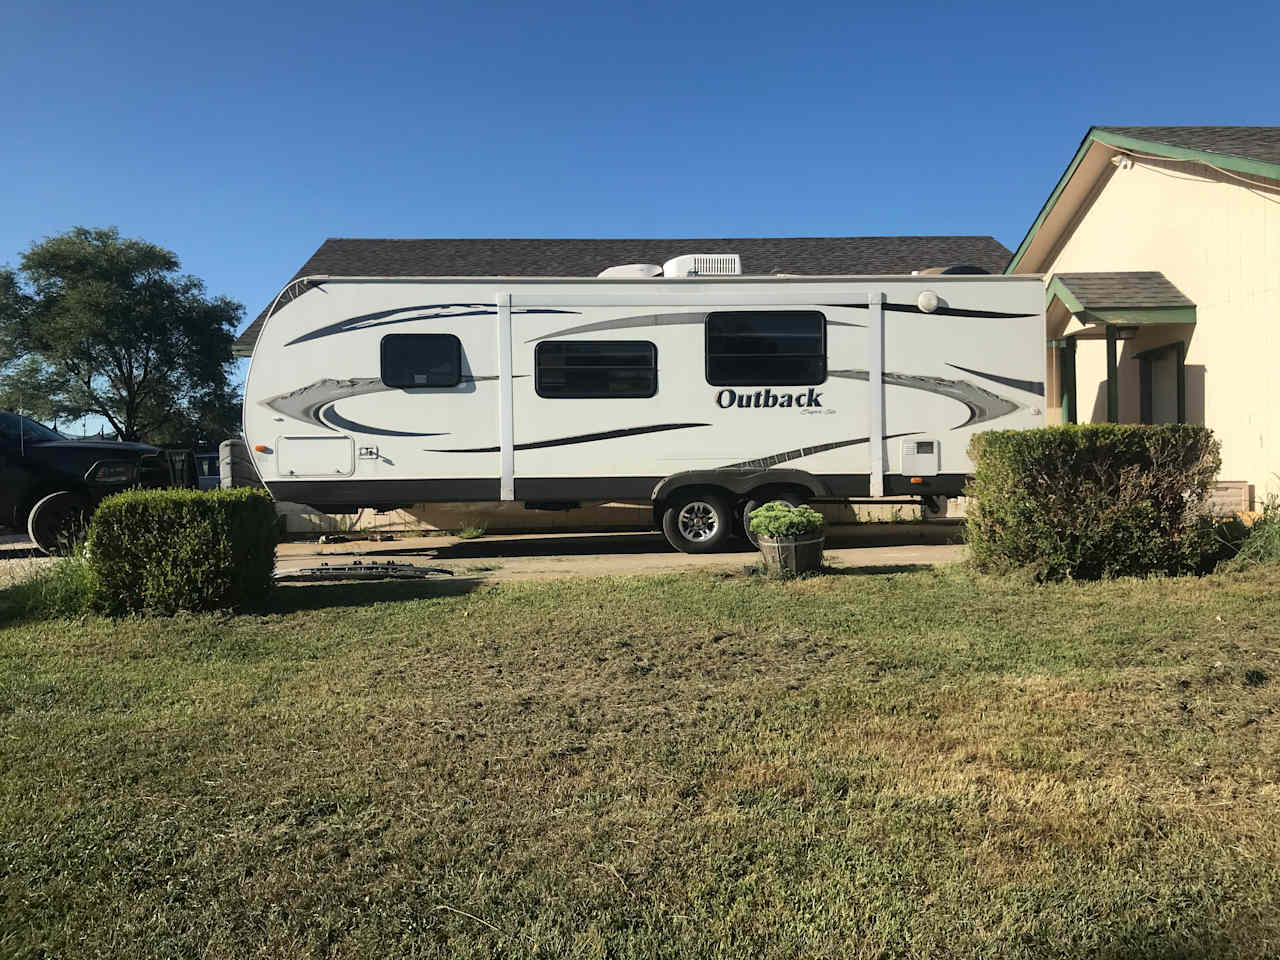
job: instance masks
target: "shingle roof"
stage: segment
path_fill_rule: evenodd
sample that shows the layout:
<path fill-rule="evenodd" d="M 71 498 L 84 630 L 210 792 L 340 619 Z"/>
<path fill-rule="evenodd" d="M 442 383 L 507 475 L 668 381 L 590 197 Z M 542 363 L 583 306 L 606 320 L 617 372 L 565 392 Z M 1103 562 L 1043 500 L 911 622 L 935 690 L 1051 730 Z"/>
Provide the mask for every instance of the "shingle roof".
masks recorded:
<path fill-rule="evenodd" d="M 1058 273 L 1054 275 L 1080 302 L 1087 309 L 1125 308 L 1188 307 L 1195 305 L 1160 272 L 1152 271 L 1125 272 Z"/>
<path fill-rule="evenodd" d="M 1192 150 L 1251 159 L 1267 163 L 1280 164 L 1280 126 L 1098 126 L 1097 130 Z"/>
<path fill-rule="evenodd" d="M 1001 272 L 1011 252 L 991 236 L 902 236 L 878 237 L 614 239 L 327 239 L 294 276 L 316 275 L 351 276 L 536 276 L 593 277 L 606 267 L 628 263 L 661 263 L 680 254 L 718 252 L 739 253 L 746 274 L 858 275 L 900 274 L 935 266 L 973 265 L 994 273 Z M 237 353 L 251 350 L 264 319 L 266 309 L 236 340 Z"/>

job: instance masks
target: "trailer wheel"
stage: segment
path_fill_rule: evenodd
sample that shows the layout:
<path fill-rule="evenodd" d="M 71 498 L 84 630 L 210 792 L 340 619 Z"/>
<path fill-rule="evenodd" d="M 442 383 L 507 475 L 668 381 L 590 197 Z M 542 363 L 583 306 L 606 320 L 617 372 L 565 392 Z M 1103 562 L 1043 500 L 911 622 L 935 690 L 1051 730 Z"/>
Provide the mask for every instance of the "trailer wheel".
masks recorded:
<path fill-rule="evenodd" d="M 666 538 L 675 549 L 687 553 L 707 553 L 719 549 L 732 535 L 732 512 L 726 499 L 720 494 L 696 492 L 680 495 L 674 498 L 663 513 L 662 526 Z"/>
<path fill-rule="evenodd" d="M 84 531 L 90 510 L 88 501 L 82 496 L 68 491 L 60 491 L 46 496 L 36 503 L 28 516 L 27 525 L 29 536 L 43 552 L 53 555 L 61 555 L 67 553 Z"/>
<path fill-rule="evenodd" d="M 758 546 L 758 537 L 750 531 L 750 515 L 753 511 L 766 504 L 779 501 L 787 503 L 793 506 L 800 506 L 807 501 L 798 494 L 788 491 L 784 491 L 774 494 L 767 491 L 757 491 L 752 494 L 745 503 L 741 516 L 741 522 L 744 535 L 753 546 Z"/>

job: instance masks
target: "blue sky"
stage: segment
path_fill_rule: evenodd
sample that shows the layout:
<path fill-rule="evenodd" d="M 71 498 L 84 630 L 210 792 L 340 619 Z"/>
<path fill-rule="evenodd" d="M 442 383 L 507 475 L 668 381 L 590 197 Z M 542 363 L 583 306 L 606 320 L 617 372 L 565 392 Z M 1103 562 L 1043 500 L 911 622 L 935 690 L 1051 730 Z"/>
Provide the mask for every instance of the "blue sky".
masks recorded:
<path fill-rule="evenodd" d="M 1144 2 L 1069 6 L 916 3 L 879 7 L 741 2 L 733 4 L 287 4 L 80 4 L 33 1 L 4 8 L 0 47 L 4 142 L 0 155 L 0 262 L 13 264 L 33 240 L 77 225 L 112 226 L 170 248 L 215 292 L 241 300 L 251 318 L 326 236 L 599 236 L 991 234 L 1014 248 L 1090 124 L 1280 123 L 1279 8 L 1274 3 L 1174 6 Z"/>

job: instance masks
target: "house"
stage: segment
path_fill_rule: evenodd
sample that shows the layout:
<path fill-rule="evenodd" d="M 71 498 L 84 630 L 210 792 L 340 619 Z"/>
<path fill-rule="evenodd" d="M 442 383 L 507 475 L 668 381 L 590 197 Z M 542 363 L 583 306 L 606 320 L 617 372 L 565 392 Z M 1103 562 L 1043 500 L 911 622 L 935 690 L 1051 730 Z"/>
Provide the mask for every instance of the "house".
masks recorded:
<path fill-rule="evenodd" d="M 1280 127 L 1100 127 L 1091 127 L 1006 268 L 1007 273 L 1040 273 L 1045 278 L 1048 355 L 1047 414 L 1050 422 L 1192 423 L 1210 426 L 1223 444 L 1219 504 L 1235 509 L 1252 509 L 1255 498 L 1280 489 L 1280 406 L 1271 391 L 1276 373 L 1272 342 L 1280 317 Z"/>

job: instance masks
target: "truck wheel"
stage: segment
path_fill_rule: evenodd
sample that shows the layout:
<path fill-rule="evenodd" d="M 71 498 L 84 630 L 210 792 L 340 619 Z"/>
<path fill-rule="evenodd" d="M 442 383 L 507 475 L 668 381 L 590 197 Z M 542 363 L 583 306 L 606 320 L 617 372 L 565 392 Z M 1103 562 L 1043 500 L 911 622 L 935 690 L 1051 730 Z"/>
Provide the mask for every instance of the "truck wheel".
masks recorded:
<path fill-rule="evenodd" d="M 744 534 L 753 546 L 758 546 L 758 538 L 750 529 L 750 514 L 755 510 L 768 503 L 781 501 L 796 507 L 806 502 L 803 498 L 793 492 L 781 492 L 776 494 L 770 494 L 764 490 L 749 497 L 742 511 L 741 520 Z"/>
<path fill-rule="evenodd" d="M 27 527 L 31 540 L 44 552 L 53 555 L 61 555 L 70 551 L 85 529 L 89 512 L 89 504 L 83 496 L 67 491 L 60 491 L 46 496 L 36 503 L 28 516 Z"/>
<path fill-rule="evenodd" d="M 732 535 L 732 513 L 724 497 L 713 493 L 691 493 L 676 497 L 664 512 L 662 526 L 666 538 L 675 549 L 687 553 L 707 553 L 719 549 Z"/>

